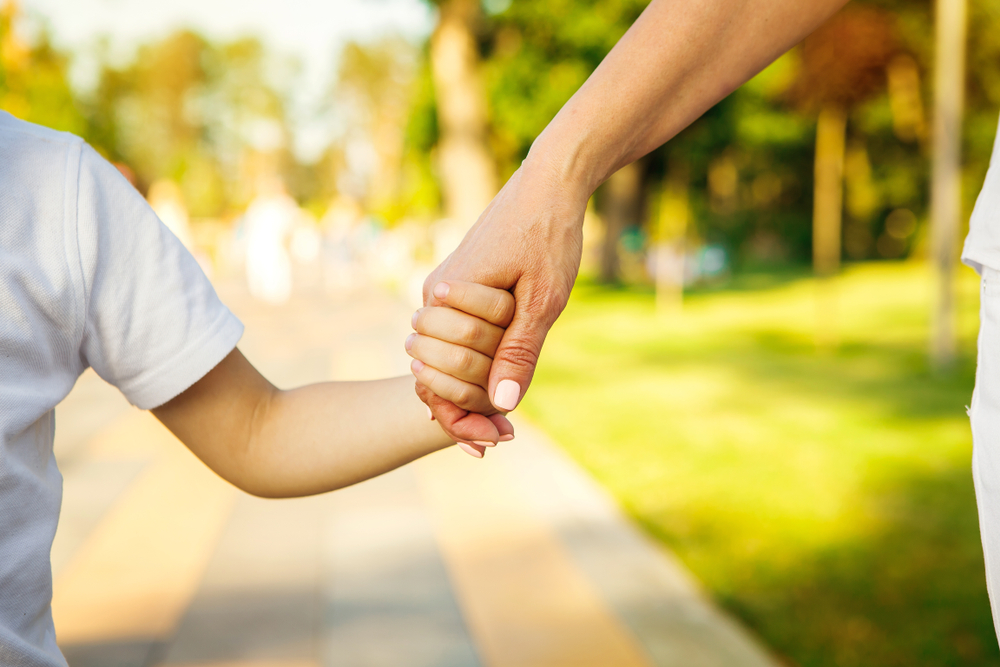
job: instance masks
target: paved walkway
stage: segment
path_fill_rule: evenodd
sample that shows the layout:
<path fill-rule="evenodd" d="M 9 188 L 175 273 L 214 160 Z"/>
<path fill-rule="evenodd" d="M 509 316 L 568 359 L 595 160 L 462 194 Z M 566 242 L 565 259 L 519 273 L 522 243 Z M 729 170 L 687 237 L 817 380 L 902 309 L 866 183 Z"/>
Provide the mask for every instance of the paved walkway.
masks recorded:
<path fill-rule="evenodd" d="M 246 496 L 215 477 L 149 415 L 130 408 L 115 390 L 88 373 L 57 413 L 57 453 L 65 478 L 63 514 L 53 551 L 55 586 L 54 612 L 59 639 L 72 667 L 200 666 L 205 667 L 494 667 L 771 666 L 776 664 L 744 630 L 710 604 L 678 561 L 631 526 L 601 489 L 538 430 L 515 418 L 518 438 L 477 461 L 452 448 L 355 487 L 315 498 L 271 501 Z M 407 373 L 408 359 L 400 348 L 408 330 L 409 310 L 381 293 L 363 293 L 339 299 L 306 294 L 277 309 L 255 304 L 236 288 L 222 290 L 225 299 L 248 327 L 240 349 L 279 387 L 329 379 L 359 379 Z"/>

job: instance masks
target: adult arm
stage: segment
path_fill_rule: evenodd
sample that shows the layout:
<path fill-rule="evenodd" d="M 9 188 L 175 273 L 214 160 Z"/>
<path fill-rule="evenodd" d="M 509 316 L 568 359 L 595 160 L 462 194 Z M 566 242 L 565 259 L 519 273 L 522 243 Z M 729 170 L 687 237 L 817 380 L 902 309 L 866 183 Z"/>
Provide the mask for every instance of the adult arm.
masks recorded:
<path fill-rule="evenodd" d="M 489 205 L 452 255 L 428 277 L 424 287 L 425 303 L 435 303 L 432 290 L 440 280 L 459 279 L 513 291 L 516 303 L 515 315 L 502 340 L 490 374 L 489 395 L 497 409 L 513 410 L 529 385 L 546 334 L 566 304 L 580 264 L 583 214 L 590 195 L 615 171 L 661 145 L 815 29 L 847 2 L 844 0 L 653 0 L 637 21 L 535 141 L 526 160 Z M 424 390 L 420 394 L 448 430 L 448 403 Z"/>

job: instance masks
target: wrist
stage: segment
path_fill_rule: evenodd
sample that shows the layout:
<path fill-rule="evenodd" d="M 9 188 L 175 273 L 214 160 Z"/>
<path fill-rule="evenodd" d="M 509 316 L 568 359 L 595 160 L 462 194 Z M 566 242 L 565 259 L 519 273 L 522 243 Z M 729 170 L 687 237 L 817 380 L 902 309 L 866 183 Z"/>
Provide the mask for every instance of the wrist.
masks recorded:
<path fill-rule="evenodd" d="M 534 183 L 540 183 L 559 192 L 561 197 L 569 201 L 579 203 L 584 206 L 596 189 L 604 179 L 598 173 L 594 158 L 586 148 L 586 141 L 579 137 L 563 140 L 556 136 L 556 132 L 550 125 L 533 143 L 521 167 L 523 177 Z"/>

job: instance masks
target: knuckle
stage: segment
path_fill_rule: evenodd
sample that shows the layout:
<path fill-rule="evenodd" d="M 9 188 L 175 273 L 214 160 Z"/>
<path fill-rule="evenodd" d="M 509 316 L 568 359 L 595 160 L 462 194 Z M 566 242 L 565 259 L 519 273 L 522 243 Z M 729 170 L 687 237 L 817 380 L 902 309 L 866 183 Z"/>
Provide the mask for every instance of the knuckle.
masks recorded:
<path fill-rule="evenodd" d="M 428 387 L 429 390 L 433 393 L 438 393 L 437 385 L 439 384 L 439 374 L 431 367 L 426 365 L 415 374 L 418 382 Z"/>
<path fill-rule="evenodd" d="M 516 367 L 526 369 L 532 369 L 537 363 L 539 354 L 535 345 L 523 340 L 516 339 L 508 342 L 503 348 L 498 355 L 498 359 Z"/>
<path fill-rule="evenodd" d="M 468 386 L 463 385 L 455 391 L 453 398 L 453 402 L 460 407 L 467 410 L 472 405 L 473 399 L 473 392 Z"/>
<path fill-rule="evenodd" d="M 524 313 L 531 314 L 531 318 L 548 327 L 556 320 L 567 304 L 572 284 L 566 286 L 549 282 L 539 282 L 532 285 L 517 296 L 518 309 Z"/>
<path fill-rule="evenodd" d="M 478 342 L 481 336 L 479 327 L 475 321 L 465 321 L 458 327 L 457 336 L 460 342 L 465 345 L 473 345 Z"/>
<path fill-rule="evenodd" d="M 497 296 L 495 305 L 497 320 L 502 326 L 508 324 L 513 315 L 514 309 L 514 297 L 508 292 L 504 291 L 500 291 Z"/>
<path fill-rule="evenodd" d="M 471 350 L 465 347 L 456 347 L 453 353 L 453 362 L 456 369 L 467 370 L 471 368 L 474 362 L 474 356 Z"/>

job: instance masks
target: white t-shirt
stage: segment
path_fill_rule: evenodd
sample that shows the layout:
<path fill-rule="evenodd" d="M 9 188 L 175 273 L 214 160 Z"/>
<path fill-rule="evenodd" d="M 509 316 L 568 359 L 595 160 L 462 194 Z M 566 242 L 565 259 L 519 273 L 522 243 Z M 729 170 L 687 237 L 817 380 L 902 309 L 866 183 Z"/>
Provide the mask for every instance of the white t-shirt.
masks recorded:
<path fill-rule="evenodd" d="M 156 217 L 139 193 L 109 164 L 79 138 L 26 123 L 0 111 L 0 664 L 4 667 L 66 667 L 57 645 L 50 608 L 52 589 L 50 550 L 60 510 L 62 479 L 53 456 L 54 410 L 88 366 L 121 390 L 131 403 L 145 410 L 161 405 L 199 380 L 233 349 L 242 334 L 242 324 L 223 304 L 193 258 Z"/>
<path fill-rule="evenodd" d="M 970 229 L 963 248 L 962 261 L 981 274 L 984 266 L 1000 271 L 1000 156 L 1000 128 L 995 140 L 989 168 L 981 191 L 977 199 L 970 221 Z"/>

